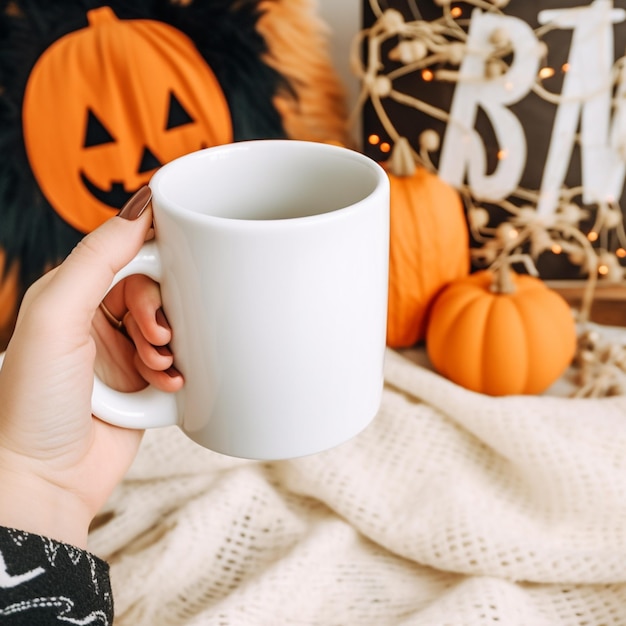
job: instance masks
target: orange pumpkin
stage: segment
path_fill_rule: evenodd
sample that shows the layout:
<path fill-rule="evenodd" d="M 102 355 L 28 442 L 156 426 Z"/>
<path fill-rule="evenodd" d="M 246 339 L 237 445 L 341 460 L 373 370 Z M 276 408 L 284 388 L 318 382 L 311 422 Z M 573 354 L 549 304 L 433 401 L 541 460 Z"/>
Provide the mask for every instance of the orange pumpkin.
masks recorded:
<path fill-rule="evenodd" d="M 30 74 L 24 96 L 22 118 L 25 145 L 30 166 L 43 193 L 61 217 L 79 231 L 88 232 L 116 213 L 125 200 L 148 180 L 159 166 L 181 155 L 201 148 L 232 141 L 232 126 L 228 105 L 217 79 L 190 39 L 175 27 L 153 20 L 119 20 L 109 7 L 104 6 L 87 12 L 89 25 L 57 40 L 41 55 Z"/>
<path fill-rule="evenodd" d="M 427 331 L 426 346 L 430 360 L 437 371 L 454 382 L 470 390 L 496 396 L 515 394 L 538 394 L 545 390 L 561 376 L 571 362 L 576 350 L 576 326 L 571 310 L 565 300 L 538 278 L 515 273 L 504 267 L 498 274 L 486 269 L 449 284 L 435 300 Z"/>
<path fill-rule="evenodd" d="M 409 347 L 424 339 L 428 315 L 433 299 L 444 286 L 453 280 L 467 275 L 470 267 L 469 236 L 463 204 L 459 194 L 436 175 L 416 165 L 406 138 L 400 138 L 394 147 L 390 161 L 385 165 L 390 181 L 390 245 L 387 344 L 392 347 Z"/>

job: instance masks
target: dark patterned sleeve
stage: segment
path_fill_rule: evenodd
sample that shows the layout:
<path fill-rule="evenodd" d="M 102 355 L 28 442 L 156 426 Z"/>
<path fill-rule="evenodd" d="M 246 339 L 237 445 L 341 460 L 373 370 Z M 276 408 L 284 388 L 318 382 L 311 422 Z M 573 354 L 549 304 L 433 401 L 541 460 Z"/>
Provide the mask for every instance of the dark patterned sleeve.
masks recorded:
<path fill-rule="evenodd" d="M 62 624 L 77 624 L 93 626 L 109 626 L 113 620 L 113 607 L 108 564 L 90 553 L 70 545 L 58 542 L 42 536 L 0 526 L 0 625 L 5 626 L 42 626 Z"/>

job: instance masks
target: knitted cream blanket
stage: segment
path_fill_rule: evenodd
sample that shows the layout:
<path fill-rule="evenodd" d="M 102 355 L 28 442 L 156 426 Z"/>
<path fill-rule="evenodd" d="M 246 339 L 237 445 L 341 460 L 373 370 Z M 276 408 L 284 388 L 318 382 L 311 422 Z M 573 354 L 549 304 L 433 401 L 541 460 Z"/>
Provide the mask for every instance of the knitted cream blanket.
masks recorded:
<path fill-rule="evenodd" d="M 389 350 L 386 365 L 386 388 L 380 414 L 360 436 L 334 450 L 302 459 L 270 463 L 237 460 L 209 452 L 190 442 L 175 428 L 147 432 L 138 459 L 91 533 L 91 549 L 111 562 L 118 626 L 207 625 L 224 626 L 339 625 L 510 626 L 626 626 L 626 397 L 578 400 L 550 397 L 511 397 L 499 399 L 472 394 Z"/>

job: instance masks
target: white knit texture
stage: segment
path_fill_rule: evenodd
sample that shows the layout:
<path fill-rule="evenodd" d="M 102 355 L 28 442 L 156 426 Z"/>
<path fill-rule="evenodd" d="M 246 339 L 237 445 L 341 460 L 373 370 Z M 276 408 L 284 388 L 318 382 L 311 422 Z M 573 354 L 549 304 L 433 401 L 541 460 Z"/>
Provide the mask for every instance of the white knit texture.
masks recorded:
<path fill-rule="evenodd" d="M 200 448 L 175 428 L 148 431 L 134 466 L 101 515 L 90 536 L 90 548 L 110 562 L 118 626 L 212 625 L 217 626 L 388 626 L 609 626 L 626 625 L 626 397 L 576 400 L 550 397 L 489 398 L 463 389 L 389 350 L 386 363 L 386 387 L 379 415 L 361 435 L 336 449 L 297 460 L 268 463 L 231 459 Z"/>

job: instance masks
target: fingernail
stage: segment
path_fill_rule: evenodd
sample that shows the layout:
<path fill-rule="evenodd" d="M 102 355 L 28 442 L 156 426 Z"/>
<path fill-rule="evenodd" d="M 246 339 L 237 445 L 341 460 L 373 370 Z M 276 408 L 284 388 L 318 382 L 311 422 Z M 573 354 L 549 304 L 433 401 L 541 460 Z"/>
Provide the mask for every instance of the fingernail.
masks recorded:
<path fill-rule="evenodd" d="M 171 367 L 164 371 L 171 378 L 175 378 L 181 376 L 181 374 L 175 367 Z"/>
<path fill-rule="evenodd" d="M 161 327 L 167 330 L 171 330 L 171 328 L 167 320 L 163 310 L 164 309 L 160 308 L 156 311 L 155 317 L 157 324 Z"/>
<path fill-rule="evenodd" d="M 144 185 L 125 203 L 118 214 L 118 217 L 132 221 L 138 219 L 147 207 L 151 199 L 152 195 L 151 189 L 148 185 Z"/>
<path fill-rule="evenodd" d="M 172 357 L 173 356 L 173 352 L 171 350 L 168 346 L 155 346 L 155 349 L 160 356 Z"/>

